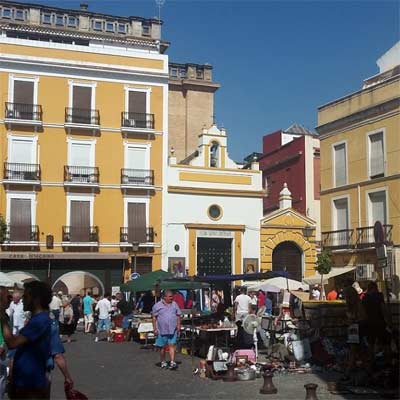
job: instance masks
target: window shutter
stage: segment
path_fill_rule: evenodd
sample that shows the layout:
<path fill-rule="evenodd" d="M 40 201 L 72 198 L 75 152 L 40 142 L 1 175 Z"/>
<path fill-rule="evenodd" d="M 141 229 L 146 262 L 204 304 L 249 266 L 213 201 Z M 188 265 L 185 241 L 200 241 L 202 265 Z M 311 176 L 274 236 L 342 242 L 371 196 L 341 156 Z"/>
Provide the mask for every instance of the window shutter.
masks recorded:
<path fill-rule="evenodd" d="M 386 213 L 387 215 L 386 208 L 386 195 L 385 191 L 380 191 L 382 192 L 378 192 L 370 193 L 369 196 L 371 207 L 371 215 L 372 221 L 370 221 L 370 225 L 373 226 L 376 221 L 380 221 L 382 224 L 386 224 Z"/>
<path fill-rule="evenodd" d="M 336 211 L 336 230 L 341 230 L 348 229 L 348 204 L 347 199 L 337 199 L 339 200 L 334 200 L 334 203 Z"/>
<path fill-rule="evenodd" d="M 35 82 L 14 80 L 14 96 L 13 101 L 14 103 L 25 104 L 34 104 L 34 83 Z"/>
<path fill-rule="evenodd" d="M 126 165 L 128 169 L 146 169 L 146 149 L 144 148 L 132 147 L 128 147 L 127 150 L 127 156 Z"/>
<path fill-rule="evenodd" d="M 70 165 L 73 166 L 92 166 L 90 161 L 91 145 L 89 144 L 73 143 L 71 144 L 71 148 Z"/>
<path fill-rule="evenodd" d="M 72 242 L 89 242 L 90 238 L 90 201 L 71 201 L 70 208 L 70 233 Z"/>
<path fill-rule="evenodd" d="M 370 142 L 370 177 L 375 177 L 384 174 L 384 155 L 383 136 L 383 132 L 378 132 L 380 133 L 374 134 L 369 136 Z"/>
<path fill-rule="evenodd" d="M 87 110 L 91 109 L 91 105 L 92 89 L 91 87 L 77 86 L 73 86 L 73 102 L 72 104 L 73 108 L 81 109 L 85 109 Z"/>
<path fill-rule="evenodd" d="M 128 111 L 131 113 L 140 113 L 145 114 L 146 112 L 146 98 L 147 92 L 129 91 L 129 98 Z"/>
<path fill-rule="evenodd" d="M 140 243 L 146 243 L 146 203 L 128 203 L 128 242 L 138 241 Z"/>
<path fill-rule="evenodd" d="M 335 162 L 335 186 L 341 186 L 346 184 L 347 183 L 346 174 L 346 148 L 345 143 L 342 143 L 342 144 L 334 146 Z"/>
<path fill-rule="evenodd" d="M 10 239 L 13 241 L 27 241 L 31 240 L 31 226 L 32 222 L 31 217 L 31 199 L 11 199 L 10 212 Z"/>
<path fill-rule="evenodd" d="M 35 162 L 33 159 L 33 142 L 26 140 L 13 140 L 11 147 L 11 154 L 9 155 L 9 159 L 11 163 L 26 163 L 31 164 Z"/>

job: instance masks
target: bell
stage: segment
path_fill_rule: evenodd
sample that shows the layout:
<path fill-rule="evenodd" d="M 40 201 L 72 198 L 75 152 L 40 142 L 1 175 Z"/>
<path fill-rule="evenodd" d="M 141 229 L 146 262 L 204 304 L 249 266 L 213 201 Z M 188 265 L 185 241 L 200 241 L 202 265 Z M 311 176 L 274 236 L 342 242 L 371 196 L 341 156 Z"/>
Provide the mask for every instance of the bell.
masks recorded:
<path fill-rule="evenodd" d="M 223 381 L 230 382 L 236 381 L 237 379 L 237 377 L 234 368 L 235 368 L 235 364 L 231 363 L 227 363 L 227 368 L 228 370 L 226 374 L 223 378 Z"/>
<path fill-rule="evenodd" d="M 305 389 L 306 387 L 306 395 L 305 400 L 318 400 L 318 398 L 316 392 L 318 385 L 313 383 L 309 383 L 304 385 Z"/>
<path fill-rule="evenodd" d="M 262 388 L 261 388 L 259 392 L 262 394 L 276 394 L 278 391 L 276 387 L 274 385 L 272 381 L 273 374 L 271 371 L 267 370 L 265 370 L 263 374 L 264 383 Z"/>

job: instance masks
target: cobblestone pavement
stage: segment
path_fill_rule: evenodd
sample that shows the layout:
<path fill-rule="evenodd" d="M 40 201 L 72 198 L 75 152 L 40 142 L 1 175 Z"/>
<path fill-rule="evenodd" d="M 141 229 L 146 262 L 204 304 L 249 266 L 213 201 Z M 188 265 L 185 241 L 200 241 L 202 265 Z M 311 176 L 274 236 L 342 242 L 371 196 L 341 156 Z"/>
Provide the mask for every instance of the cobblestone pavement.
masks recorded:
<path fill-rule="evenodd" d="M 314 374 L 293 374 L 274 377 L 274 383 L 278 390 L 278 395 L 259 395 L 259 390 L 263 383 L 262 379 L 246 382 L 237 382 L 229 383 L 200 378 L 192 375 L 192 365 L 191 356 L 178 354 L 179 369 L 175 371 L 162 370 L 156 365 L 159 360 L 158 353 L 151 350 L 142 350 L 140 344 L 134 342 L 120 343 L 94 342 L 92 335 L 74 334 L 74 341 L 69 344 L 65 344 L 67 361 L 77 389 L 83 392 L 91 399 L 222 399 L 305 399 L 304 383 L 318 383 L 318 396 L 320 400 L 330 399 L 341 400 L 361 397 L 345 397 L 341 395 L 331 395 L 326 389 L 326 377 L 320 377 Z M 57 370 L 53 372 L 52 399 L 65 399 L 63 391 L 63 381 L 61 373 Z M 196 367 L 199 359 L 195 359 Z"/>

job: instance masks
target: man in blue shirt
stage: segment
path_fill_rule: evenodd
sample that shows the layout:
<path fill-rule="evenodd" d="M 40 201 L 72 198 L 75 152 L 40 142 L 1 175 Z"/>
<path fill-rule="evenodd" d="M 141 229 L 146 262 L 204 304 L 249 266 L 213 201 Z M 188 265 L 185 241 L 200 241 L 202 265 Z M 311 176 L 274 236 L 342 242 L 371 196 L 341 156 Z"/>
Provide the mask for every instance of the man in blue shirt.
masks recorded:
<path fill-rule="evenodd" d="M 93 306 L 94 300 L 92 296 L 91 292 L 87 292 L 87 294 L 83 299 L 83 309 L 84 319 L 85 333 L 89 333 L 92 325 L 94 323 L 93 312 Z"/>
<path fill-rule="evenodd" d="M 20 330 L 19 335 L 15 336 L 11 332 L 6 319 L 4 305 L 2 300 L 0 315 L 4 338 L 7 345 L 10 349 L 17 348 L 14 359 L 10 394 L 9 398 L 26 398 L 45 399 L 49 398 L 49 382 L 46 375 L 47 369 L 47 364 L 51 354 L 51 321 L 49 317 L 49 304 L 52 298 L 52 293 L 50 288 L 45 282 L 34 281 L 25 284 L 24 301 L 24 311 L 29 311 L 33 314 L 31 318 L 24 328 Z"/>

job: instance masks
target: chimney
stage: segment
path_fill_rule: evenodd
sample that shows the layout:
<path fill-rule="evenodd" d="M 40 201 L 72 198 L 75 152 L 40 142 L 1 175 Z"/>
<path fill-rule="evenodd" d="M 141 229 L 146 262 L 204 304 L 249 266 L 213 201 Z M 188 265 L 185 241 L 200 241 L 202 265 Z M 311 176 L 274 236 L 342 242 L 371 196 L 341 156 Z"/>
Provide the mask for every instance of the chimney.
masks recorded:
<path fill-rule="evenodd" d="M 287 184 L 285 181 L 282 191 L 280 192 L 279 201 L 279 208 L 282 209 L 291 208 L 292 206 L 292 198 L 291 193 L 288 188 Z"/>
<path fill-rule="evenodd" d="M 80 10 L 83 11 L 87 11 L 88 9 L 88 4 L 86 3 L 81 3 L 80 6 Z"/>

